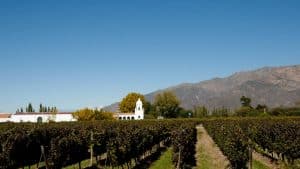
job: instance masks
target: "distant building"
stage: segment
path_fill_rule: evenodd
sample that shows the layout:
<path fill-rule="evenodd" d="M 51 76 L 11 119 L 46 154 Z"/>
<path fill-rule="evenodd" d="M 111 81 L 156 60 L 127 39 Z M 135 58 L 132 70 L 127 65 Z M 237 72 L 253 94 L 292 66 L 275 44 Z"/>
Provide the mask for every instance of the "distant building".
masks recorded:
<path fill-rule="evenodd" d="M 39 122 L 48 122 L 52 121 L 57 122 L 64 122 L 77 121 L 73 116 L 71 112 L 63 112 L 53 113 L 47 112 L 43 113 L 27 112 L 17 112 L 19 113 L 11 114 L 1 114 L 0 112 L 0 122 L 13 122 L 17 123 L 24 122 L 30 122 L 34 123 Z M 143 104 L 140 98 L 136 101 L 136 105 L 134 113 L 115 113 L 114 117 L 119 120 L 143 120 L 144 118 L 144 113 Z"/>
<path fill-rule="evenodd" d="M 33 122 L 31 123 L 40 122 L 48 122 L 52 121 L 57 122 L 63 122 L 76 121 L 71 112 L 65 112 L 51 113 L 47 112 L 43 113 L 27 112 L 22 113 L 20 112 L 21 113 L 9 114 L 0 114 L 0 122 L 13 122 L 17 123 L 22 122 Z"/>
<path fill-rule="evenodd" d="M 122 120 L 143 120 L 144 118 L 144 113 L 143 104 L 141 100 L 140 101 L 140 97 L 136 103 L 136 105 L 134 113 L 117 113 L 113 116 L 117 119 Z"/>
<path fill-rule="evenodd" d="M 11 115 L 13 114 L 6 113 L 8 114 L 1 113 L 0 116 L 0 122 L 6 122 L 10 121 Z"/>

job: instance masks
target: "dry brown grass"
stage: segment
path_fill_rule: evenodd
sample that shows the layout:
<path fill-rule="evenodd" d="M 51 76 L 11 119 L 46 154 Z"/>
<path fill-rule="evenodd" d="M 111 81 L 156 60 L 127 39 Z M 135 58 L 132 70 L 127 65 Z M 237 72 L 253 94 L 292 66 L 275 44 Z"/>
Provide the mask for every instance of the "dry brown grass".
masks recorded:
<path fill-rule="evenodd" d="M 216 145 L 212 139 L 208 134 L 202 125 L 198 125 L 200 126 L 197 126 L 197 133 L 198 131 L 197 138 L 196 151 L 197 169 L 223 169 L 228 168 L 230 163 L 229 163 L 228 159 L 224 156 L 220 150 Z"/>

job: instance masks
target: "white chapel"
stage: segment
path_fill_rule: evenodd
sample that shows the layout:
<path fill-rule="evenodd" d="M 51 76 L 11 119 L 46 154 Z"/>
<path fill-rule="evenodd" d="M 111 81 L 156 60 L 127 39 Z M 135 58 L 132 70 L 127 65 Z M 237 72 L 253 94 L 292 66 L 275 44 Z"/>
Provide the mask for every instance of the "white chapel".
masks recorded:
<path fill-rule="evenodd" d="M 144 113 L 143 104 L 140 98 L 139 98 L 136 103 L 136 105 L 134 113 L 118 113 L 116 118 L 120 120 L 143 120 L 144 118 Z"/>

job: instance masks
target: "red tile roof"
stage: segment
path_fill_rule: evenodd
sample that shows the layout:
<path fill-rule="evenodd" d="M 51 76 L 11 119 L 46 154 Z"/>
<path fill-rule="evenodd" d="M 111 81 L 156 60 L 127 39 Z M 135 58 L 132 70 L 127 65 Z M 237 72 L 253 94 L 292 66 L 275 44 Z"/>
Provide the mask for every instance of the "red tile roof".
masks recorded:
<path fill-rule="evenodd" d="M 0 118 L 10 118 L 11 116 L 11 114 L 6 114 L 0 113 Z"/>

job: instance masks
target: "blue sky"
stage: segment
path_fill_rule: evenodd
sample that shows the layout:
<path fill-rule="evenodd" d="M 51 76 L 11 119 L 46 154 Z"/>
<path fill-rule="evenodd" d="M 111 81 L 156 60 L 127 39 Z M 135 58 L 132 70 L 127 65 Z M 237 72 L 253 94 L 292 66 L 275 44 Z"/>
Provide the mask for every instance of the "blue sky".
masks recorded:
<path fill-rule="evenodd" d="M 60 0 L 43 1 L 37 0 L 20 1 L 14 0 L 2 0 L 0 6 L 0 112 L 13 112 L 19 107 L 31 102 L 35 105 L 42 103 L 56 106 L 61 110 L 69 110 L 88 106 L 91 107 L 107 105 L 119 100 L 129 92 L 136 91 L 144 94 L 159 89 L 185 82 L 196 82 L 217 77 L 225 77 L 237 71 L 250 70 L 266 66 L 292 65 L 300 63 L 300 1 L 282 0 L 230 1 L 192 0 L 188 1 L 176 0 L 165 1 L 153 0 L 119 1 L 73 0 L 66 1 Z"/>

